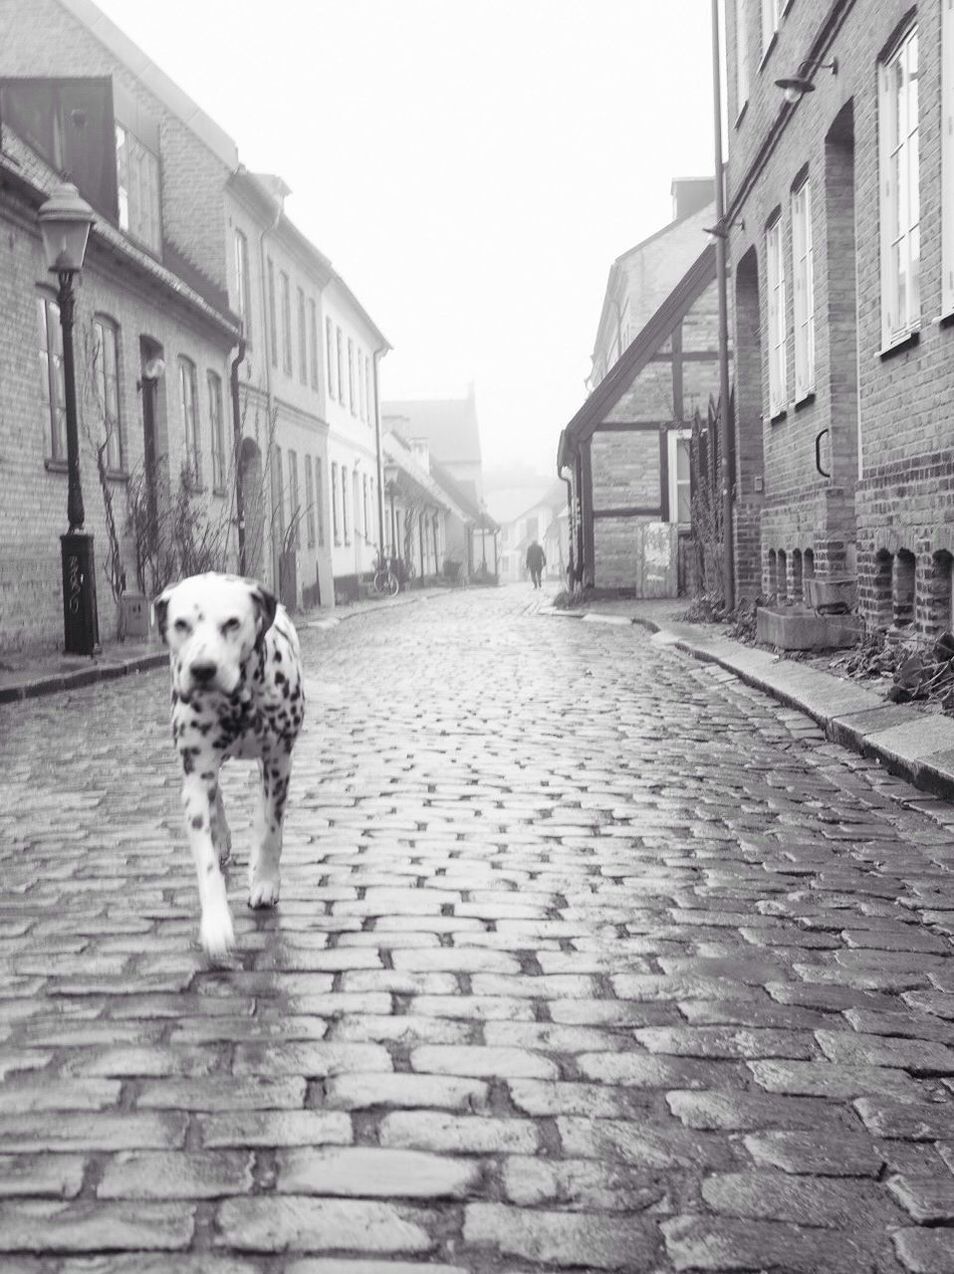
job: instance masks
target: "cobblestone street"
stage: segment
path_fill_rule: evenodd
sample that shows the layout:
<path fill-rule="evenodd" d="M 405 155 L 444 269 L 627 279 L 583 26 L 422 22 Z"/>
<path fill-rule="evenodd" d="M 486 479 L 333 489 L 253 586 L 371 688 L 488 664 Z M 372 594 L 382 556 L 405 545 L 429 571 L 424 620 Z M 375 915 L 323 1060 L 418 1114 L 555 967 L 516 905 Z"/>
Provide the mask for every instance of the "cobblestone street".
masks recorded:
<path fill-rule="evenodd" d="M 627 627 L 543 617 L 528 587 L 466 591 L 301 632 L 308 697 L 306 729 L 295 755 L 278 910 L 250 913 L 243 903 L 252 798 L 249 767 L 234 762 L 223 785 L 236 848 L 229 886 L 239 948 L 230 969 L 209 968 L 197 945 L 197 899 L 168 727 L 168 673 L 163 670 L 0 709 L 0 1076 L 0 1268 L 7 1274 L 411 1274 L 588 1271 L 954 1272 L 954 815 L 877 767 L 826 742 L 811 720 Z"/>

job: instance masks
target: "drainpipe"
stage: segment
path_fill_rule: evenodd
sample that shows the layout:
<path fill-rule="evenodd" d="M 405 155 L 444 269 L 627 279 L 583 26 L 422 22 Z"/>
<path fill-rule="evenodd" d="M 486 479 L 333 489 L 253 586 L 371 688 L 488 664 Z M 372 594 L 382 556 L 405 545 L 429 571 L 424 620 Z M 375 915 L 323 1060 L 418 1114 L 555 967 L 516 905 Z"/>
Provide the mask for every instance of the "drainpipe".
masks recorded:
<path fill-rule="evenodd" d="M 269 317 L 267 264 L 265 249 L 265 237 L 276 230 L 281 220 L 282 208 L 279 203 L 276 208 L 272 224 L 263 228 L 259 238 L 262 309 L 262 329 L 264 337 L 264 357 L 266 404 L 266 438 L 268 453 L 265 458 L 264 471 L 270 473 L 272 460 L 271 449 L 272 439 L 273 393 L 271 369 L 271 351 L 275 336 L 270 326 Z M 274 526 L 274 509 L 272 511 L 269 541 L 273 539 L 271 532 Z M 277 575 L 273 582 L 277 594 L 279 583 Z"/>
<path fill-rule="evenodd" d="M 383 561 L 385 555 L 383 462 L 381 428 L 379 388 L 379 359 L 386 351 L 388 347 L 380 347 L 373 352 L 373 375 L 374 409 L 377 484 L 378 528 L 379 557 Z M 396 542 L 394 548 L 394 557 L 398 556 Z M 393 499 L 392 501 L 392 517 L 393 515 Z"/>
<path fill-rule="evenodd" d="M 558 477 L 566 484 L 567 494 L 568 526 L 568 583 L 572 592 L 572 584 L 575 576 L 574 563 L 574 547 L 573 543 L 574 533 L 573 501 L 572 496 L 572 482 L 570 477 L 563 475 L 562 466 Z M 559 526 L 557 532 L 559 540 Z"/>
<path fill-rule="evenodd" d="M 716 224 L 722 232 L 716 239 L 716 261 L 718 293 L 720 396 L 721 403 L 720 414 L 722 451 L 721 465 L 723 525 L 723 572 L 726 609 L 733 610 L 735 605 L 735 584 L 732 513 L 732 477 L 730 463 L 730 428 L 729 423 L 730 391 L 729 380 L 727 270 L 727 241 L 724 224 L 725 215 L 724 174 L 722 147 L 722 127 L 719 4 L 718 0 L 711 0 L 712 28 L 712 42 Z"/>
<path fill-rule="evenodd" d="M 246 349 L 246 341 L 244 335 L 240 338 L 236 354 L 231 364 L 230 381 L 234 443 L 235 485 L 235 502 L 237 523 L 239 574 L 244 576 L 247 572 L 245 510 L 241 460 L 242 430 L 239 389 L 239 368 L 245 357 Z"/>

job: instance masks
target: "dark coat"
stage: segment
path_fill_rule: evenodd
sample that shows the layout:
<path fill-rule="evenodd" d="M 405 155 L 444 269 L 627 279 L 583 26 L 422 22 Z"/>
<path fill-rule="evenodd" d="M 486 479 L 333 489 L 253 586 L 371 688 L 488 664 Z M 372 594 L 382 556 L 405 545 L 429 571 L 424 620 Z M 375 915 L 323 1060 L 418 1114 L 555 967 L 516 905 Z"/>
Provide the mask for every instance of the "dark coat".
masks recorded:
<path fill-rule="evenodd" d="M 526 558 L 526 565 L 528 570 L 533 571 L 542 570 L 546 564 L 546 560 L 544 552 L 541 546 L 537 543 L 533 543 L 528 547 Z"/>

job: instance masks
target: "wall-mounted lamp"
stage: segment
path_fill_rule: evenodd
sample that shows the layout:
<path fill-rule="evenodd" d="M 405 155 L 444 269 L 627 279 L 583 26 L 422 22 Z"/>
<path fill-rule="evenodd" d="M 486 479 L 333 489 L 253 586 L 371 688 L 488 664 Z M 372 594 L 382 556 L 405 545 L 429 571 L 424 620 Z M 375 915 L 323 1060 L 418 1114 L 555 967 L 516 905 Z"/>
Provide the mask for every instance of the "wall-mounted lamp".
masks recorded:
<path fill-rule="evenodd" d="M 804 61 L 799 65 L 796 76 L 789 78 L 783 78 L 775 81 L 776 86 L 782 89 L 786 101 L 794 105 L 798 103 L 804 94 L 814 91 L 815 87 L 813 82 L 808 76 L 812 71 L 823 70 L 830 70 L 833 75 L 838 75 L 838 60 L 835 56 L 830 62 L 825 63 L 817 61 Z"/>
<path fill-rule="evenodd" d="M 728 240 L 730 229 L 737 228 L 743 231 L 745 230 L 745 222 L 743 218 L 737 221 L 729 222 L 720 222 L 711 227 L 703 228 L 704 233 L 708 236 L 710 242 L 715 242 L 718 240 Z"/>
<path fill-rule="evenodd" d="M 165 370 L 165 360 L 159 355 L 154 355 L 147 360 L 143 366 L 141 372 L 141 376 L 137 383 L 137 388 L 142 390 L 144 383 L 150 383 L 157 382 L 162 376 Z"/>

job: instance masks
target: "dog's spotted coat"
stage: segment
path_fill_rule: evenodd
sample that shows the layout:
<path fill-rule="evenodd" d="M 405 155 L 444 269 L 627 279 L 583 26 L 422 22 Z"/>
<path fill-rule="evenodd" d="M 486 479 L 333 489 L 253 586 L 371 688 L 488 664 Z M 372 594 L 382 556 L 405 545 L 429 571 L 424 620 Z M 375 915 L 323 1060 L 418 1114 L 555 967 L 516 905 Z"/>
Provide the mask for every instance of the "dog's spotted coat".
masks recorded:
<path fill-rule="evenodd" d="M 196 864 L 201 908 L 200 938 L 211 958 L 224 959 L 235 942 L 221 867 L 230 858 L 231 840 L 219 784 L 220 765 L 229 758 L 257 759 L 261 770 L 261 788 L 249 868 L 249 906 L 272 907 L 279 898 L 282 830 L 290 777 L 292 750 L 304 720 L 304 693 L 298 636 L 285 610 L 259 584 L 232 576 L 208 574 L 185 579 L 156 598 L 155 609 L 160 634 L 169 646 L 172 675 L 172 736 L 183 766 L 182 796 L 188 836 Z"/>

